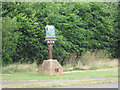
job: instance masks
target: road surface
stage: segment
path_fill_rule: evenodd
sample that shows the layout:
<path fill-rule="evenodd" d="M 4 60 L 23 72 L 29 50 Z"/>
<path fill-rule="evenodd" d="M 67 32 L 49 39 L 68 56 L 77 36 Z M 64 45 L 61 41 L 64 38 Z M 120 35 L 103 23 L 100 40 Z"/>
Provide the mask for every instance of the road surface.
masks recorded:
<path fill-rule="evenodd" d="M 115 83 L 110 83 L 104 84 L 100 84 L 88 85 L 83 85 L 71 86 L 58 87 L 54 87 L 57 88 L 118 88 L 118 83 L 117 82 Z"/>
<path fill-rule="evenodd" d="M 98 77 L 94 78 L 89 78 L 75 79 L 68 79 L 54 80 L 45 80 L 41 81 L 37 80 L 25 81 L 6 81 L 0 82 L 0 85 L 6 85 L 19 84 L 23 84 L 36 83 L 43 83 L 56 82 L 70 81 L 74 81 L 87 80 L 96 80 L 101 79 L 99 80 L 104 79 L 115 78 L 119 78 L 117 77 Z M 56 88 L 118 88 L 118 83 L 117 82 L 115 83 L 111 83 L 103 84 L 99 84 L 85 85 L 69 86 L 55 87 Z M 51 88 L 53 88 L 52 86 Z"/>
<path fill-rule="evenodd" d="M 41 80 L 43 81 L 36 80 L 22 81 L 4 81 L 0 82 L 0 85 L 4 85 L 13 84 L 23 84 L 26 83 L 24 84 L 31 83 L 44 83 L 53 82 L 57 82 L 70 81 L 74 81 L 87 80 L 96 80 L 101 79 L 99 80 L 104 79 L 116 78 L 120 78 L 120 77 L 97 77 L 95 78 L 88 78 L 74 79 L 65 79 L 51 80 Z"/>

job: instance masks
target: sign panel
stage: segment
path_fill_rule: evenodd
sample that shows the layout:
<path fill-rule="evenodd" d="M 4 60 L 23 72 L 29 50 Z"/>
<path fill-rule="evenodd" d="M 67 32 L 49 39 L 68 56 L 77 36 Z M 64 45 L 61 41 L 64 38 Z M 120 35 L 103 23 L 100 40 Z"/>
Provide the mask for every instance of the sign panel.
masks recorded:
<path fill-rule="evenodd" d="M 55 27 L 52 25 L 48 25 L 45 27 L 46 33 L 46 38 L 55 37 Z"/>

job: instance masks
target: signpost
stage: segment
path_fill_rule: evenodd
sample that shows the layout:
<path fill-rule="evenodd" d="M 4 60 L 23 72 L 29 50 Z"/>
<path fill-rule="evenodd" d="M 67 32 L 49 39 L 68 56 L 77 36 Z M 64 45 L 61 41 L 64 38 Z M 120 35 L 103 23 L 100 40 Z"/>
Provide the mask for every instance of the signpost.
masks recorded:
<path fill-rule="evenodd" d="M 53 46 L 56 40 L 57 40 L 55 34 L 55 27 L 52 25 L 48 25 L 45 27 L 46 33 L 45 41 L 47 41 L 48 50 L 48 54 L 49 58 L 48 60 L 44 60 L 42 65 L 39 66 L 39 72 L 40 74 L 49 75 L 62 75 L 62 73 L 63 71 L 61 66 L 57 60 L 53 60 L 52 57 L 52 52 Z"/>
<path fill-rule="evenodd" d="M 52 60 L 52 53 L 53 45 L 55 42 L 55 40 L 57 40 L 55 36 L 55 27 L 52 25 L 47 25 L 45 28 L 46 32 L 46 36 L 45 41 L 47 41 L 48 51 L 48 55 L 50 60 Z"/>

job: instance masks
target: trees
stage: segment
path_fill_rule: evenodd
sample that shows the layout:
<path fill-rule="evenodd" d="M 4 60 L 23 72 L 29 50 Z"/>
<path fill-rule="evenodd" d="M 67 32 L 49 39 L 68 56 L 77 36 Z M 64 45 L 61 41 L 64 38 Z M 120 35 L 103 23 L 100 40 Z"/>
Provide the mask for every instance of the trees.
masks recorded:
<path fill-rule="evenodd" d="M 2 55 L 3 61 L 4 59 L 3 65 L 6 64 L 13 63 L 13 59 L 16 54 L 17 44 L 18 42 L 18 38 L 20 34 L 17 30 L 18 30 L 19 26 L 16 20 L 18 19 L 15 17 L 11 19 L 10 17 L 5 17 L 3 18 L 2 27 L 3 27 L 2 30 L 2 48 L 3 46 L 2 51 Z"/>
<path fill-rule="evenodd" d="M 4 31 L 9 33 L 9 29 L 5 27 L 6 25 L 6 21 L 14 22 L 13 21 L 18 24 L 17 27 L 17 31 L 19 34 L 15 34 L 13 38 L 11 39 L 15 38 L 16 42 L 14 44 L 13 40 L 10 45 L 15 44 L 13 45 L 14 49 L 14 58 L 13 56 L 11 57 L 13 61 L 29 62 L 30 61 L 31 63 L 35 61 L 40 62 L 48 57 L 47 52 L 47 45 L 45 41 L 44 42 L 45 34 L 45 26 L 49 24 L 50 25 L 54 25 L 56 28 L 56 35 L 58 40 L 55 43 L 53 53 L 53 57 L 58 60 L 62 63 L 69 59 L 72 54 L 72 53 L 76 53 L 79 57 L 83 51 L 84 52 L 88 50 L 102 49 L 106 49 L 115 55 L 117 55 L 114 57 L 118 57 L 116 48 L 119 48 L 118 43 L 118 34 L 119 36 L 117 25 L 118 20 L 117 17 L 117 9 L 118 2 L 114 3 L 92 2 L 89 3 L 83 2 L 78 3 L 74 2 L 66 2 L 68 3 L 62 2 L 44 2 L 38 3 L 32 2 L 26 3 L 28 2 L 16 2 L 12 3 L 4 2 L 2 6 L 3 6 L 2 15 L 4 19 L 3 20 L 3 28 L 8 31 Z M 4 33 L 3 34 L 3 39 L 4 39 L 9 36 Z M 14 25 L 11 27 L 13 31 L 16 30 L 15 26 Z M 3 41 L 3 48 L 5 48 L 5 42 Z M 6 56 L 5 52 L 3 52 L 4 56 Z M 17 38 L 15 37 L 18 36 Z"/>

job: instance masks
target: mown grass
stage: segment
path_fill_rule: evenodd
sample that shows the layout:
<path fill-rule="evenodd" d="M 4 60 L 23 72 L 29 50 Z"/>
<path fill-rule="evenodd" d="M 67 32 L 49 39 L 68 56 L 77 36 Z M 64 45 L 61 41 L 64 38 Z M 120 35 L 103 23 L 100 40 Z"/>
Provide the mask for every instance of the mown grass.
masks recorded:
<path fill-rule="evenodd" d="M 6 82 L 9 81 L 24 81 L 29 80 L 27 81 L 34 80 L 51 80 L 68 79 L 78 79 L 82 78 L 99 77 L 118 77 L 118 60 L 116 59 L 112 60 L 108 59 L 100 58 L 101 54 L 100 53 L 96 54 L 91 54 L 88 52 L 87 51 L 86 55 L 82 56 L 83 57 L 79 59 L 77 63 L 75 62 L 71 62 L 63 66 L 63 75 L 59 76 L 55 75 L 49 76 L 51 75 L 40 75 L 38 72 L 38 68 L 36 64 L 37 63 L 29 64 L 21 64 L 17 63 L 6 66 L 2 68 L 2 80 Z M 3 85 L 4 88 L 23 88 L 27 88 L 33 87 L 31 88 L 42 87 L 48 87 L 65 86 L 67 85 L 88 84 L 107 83 L 110 82 L 116 82 L 119 80 L 116 78 L 110 79 L 92 80 L 84 80 L 68 82 L 69 81 L 64 82 L 50 83 L 41 83 L 23 84 L 7 85 Z M 83 62 L 85 59 L 85 64 L 83 64 Z M 74 59 L 73 61 L 75 61 Z"/>
<path fill-rule="evenodd" d="M 51 75 L 53 76 L 47 75 L 41 75 L 37 72 L 20 72 L 7 75 L 2 74 L 4 75 L 2 75 L 2 80 L 10 80 L 14 81 L 25 80 L 50 80 L 55 79 L 53 80 L 60 79 L 73 79 L 82 78 L 97 77 L 117 77 L 118 76 L 118 72 L 117 68 L 110 68 L 112 69 L 102 70 L 97 70 L 99 71 L 93 70 L 88 70 L 79 72 L 69 73 L 71 72 L 67 73 L 62 73 L 64 74 L 60 76 L 58 75 Z"/>
<path fill-rule="evenodd" d="M 38 70 L 36 65 L 35 63 L 33 64 L 16 64 L 10 65 L 6 67 L 3 68 L 4 72 L 3 70 L 4 74 L 2 76 L 2 80 L 6 82 L 9 81 L 24 81 L 29 80 L 27 81 L 34 80 L 51 80 L 68 79 L 78 79 L 82 78 L 99 77 L 118 77 L 118 68 L 117 66 L 111 67 L 111 66 L 107 64 L 109 66 L 105 66 L 105 64 L 104 63 L 104 67 L 100 65 L 97 64 L 90 67 L 86 66 L 79 67 L 77 66 L 73 67 L 69 69 L 68 67 L 63 67 L 64 70 L 67 69 L 66 72 L 62 73 L 64 74 L 60 76 L 55 75 L 49 76 L 51 75 L 41 75 L 37 72 Z M 54 82 L 48 83 L 40 83 L 24 84 L 20 84 L 6 85 L 1 86 L 4 88 L 40 88 L 55 87 L 74 85 L 80 85 L 89 84 L 106 83 L 112 82 L 116 82 L 119 80 L 116 78 L 107 79 L 109 78 L 105 79 L 97 80 L 88 80 L 72 81 L 57 82 L 53 83 Z M 76 72 L 73 71 L 78 71 Z"/>

